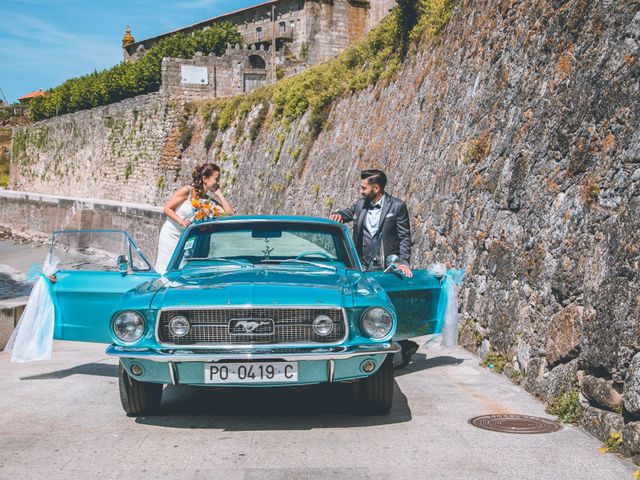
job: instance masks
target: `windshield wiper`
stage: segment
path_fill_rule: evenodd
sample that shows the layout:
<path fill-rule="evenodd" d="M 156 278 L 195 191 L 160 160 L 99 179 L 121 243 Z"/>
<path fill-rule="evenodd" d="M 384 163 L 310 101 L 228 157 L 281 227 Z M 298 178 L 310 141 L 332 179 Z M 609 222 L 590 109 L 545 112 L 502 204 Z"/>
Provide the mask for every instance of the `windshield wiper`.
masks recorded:
<path fill-rule="evenodd" d="M 206 261 L 210 260 L 217 261 L 222 261 L 232 263 L 238 265 L 242 267 L 249 267 L 256 268 L 252 263 L 242 262 L 237 260 L 221 257 L 211 256 L 209 257 L 200 257 L 184 258 L 183 260 L 187 262 L 194 261 Z"/>
<path fill-rule="evenodd" d="M 286 263 L 294 263 L 310 265 L 315 266 L 321 268 L 329 269 L 335 272 L 338 271 L 336 267 L 332 265 L 328 265 L 309 261 L 305 260 L 295 259 L 285 259 L 280 262 L 281 264 Z"/>

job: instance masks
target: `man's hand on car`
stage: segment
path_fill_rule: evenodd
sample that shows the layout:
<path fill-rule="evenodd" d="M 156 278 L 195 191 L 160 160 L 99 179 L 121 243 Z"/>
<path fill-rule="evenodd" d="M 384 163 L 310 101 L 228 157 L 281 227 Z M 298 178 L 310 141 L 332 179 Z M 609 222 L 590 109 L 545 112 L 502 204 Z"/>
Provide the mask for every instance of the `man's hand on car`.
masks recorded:
<path fill-rule="evenodd" d="M 344 223 L 344 220 L 341 214 L 337 213 L 332 213 L 329 218 L 334 221 L 341 223 Z"/>
<path fill-rule="evenodd" d="M 398 266 L 398 268 L 406 277 L 411 278 L 413 277 L 413 274 L 411 270 L 408 266 L 402 264 Z"/>

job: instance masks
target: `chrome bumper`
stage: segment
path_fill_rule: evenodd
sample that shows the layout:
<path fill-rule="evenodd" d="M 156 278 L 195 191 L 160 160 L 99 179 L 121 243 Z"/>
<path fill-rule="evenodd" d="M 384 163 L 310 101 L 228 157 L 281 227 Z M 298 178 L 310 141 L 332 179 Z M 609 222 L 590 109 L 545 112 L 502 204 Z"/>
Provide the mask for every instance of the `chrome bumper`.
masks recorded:
<path fill-rule="evenodd" d="M 118 357 L 135 358 L 159 362 L 214 362 L 226 360 L 271 360 L 294 361 L 317 360 L 338 360 L 361 356 L 383 354 L 393 354 L 400 351 L 400 347 L 396 342 L 370 346 L 332 347 L 319 348 L 281 349 L 253 349 L 213 350 L 163 349 L 147 349 L 112 345 L 107 348 L 106 354 Z"/>

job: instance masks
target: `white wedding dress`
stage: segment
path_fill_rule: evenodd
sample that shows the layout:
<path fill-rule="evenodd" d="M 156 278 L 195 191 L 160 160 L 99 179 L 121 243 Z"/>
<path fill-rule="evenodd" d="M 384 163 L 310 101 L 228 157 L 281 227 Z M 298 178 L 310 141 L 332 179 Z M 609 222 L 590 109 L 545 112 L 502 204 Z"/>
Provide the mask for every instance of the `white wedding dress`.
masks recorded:
<path fill-rule="evenodd" d="M 166 272 L 169 262 L 173 254 L 181 235 L 185 228 L 170 218 L 167 218 L 161 229 L 158 242 L 158 250 L 156 259 L 155 270 L 162 275 Z M 191 191 L 189 196 L 176 210 L 177 215 L 181 218 L 192 221 L 194 217 L 194 213 L 192 204 Z"/>

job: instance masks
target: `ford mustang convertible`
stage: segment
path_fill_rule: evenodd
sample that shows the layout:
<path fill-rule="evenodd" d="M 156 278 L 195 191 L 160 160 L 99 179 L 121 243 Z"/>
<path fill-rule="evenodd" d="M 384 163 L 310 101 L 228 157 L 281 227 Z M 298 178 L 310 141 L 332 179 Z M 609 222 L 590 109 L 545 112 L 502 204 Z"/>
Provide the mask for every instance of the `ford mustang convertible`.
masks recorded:
<path fill-rule="evenodd" d="M 385 272 L 364 272 L 346 226 L 320 218 L 284 216 L 227 217 L 185 228 L 165 275 L 156 273 L 126 231 L 55 231 L 51 250 L 62 260 L 50 282 L 56 313 L 54 337 L 58 339 L 108 343 L 107 354 L 119 357 L 119 383 L 122 406 L 128 415 L 152 414 L 159 406 L 164 385 L 251 387 L 281 387 L 346 382 L 359 412 L 388 413 L 393 403 L 393 356 L 399 349 L 396 339 L 441 332 L 446 304 L 445 279 L 417 269 L 410 279 L 394 268 L 398 258 L 389 258 L 390 266 Z"/>

